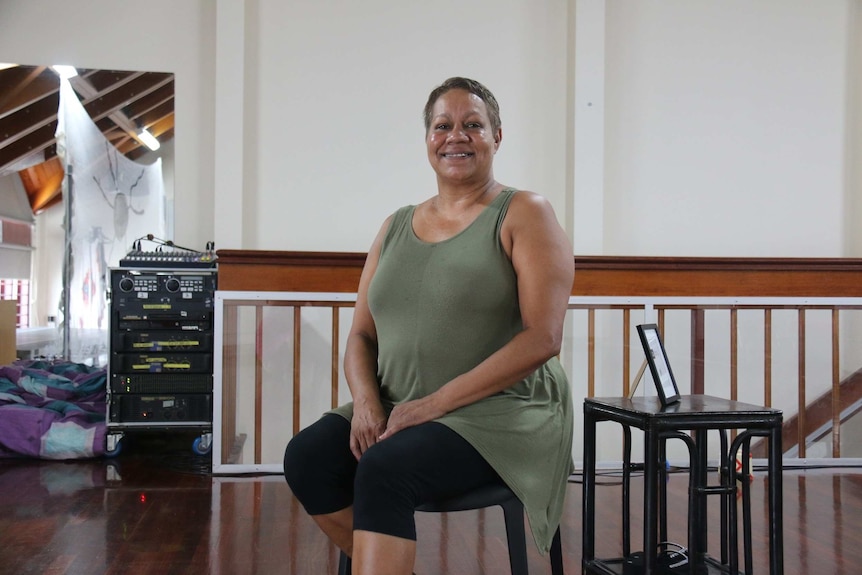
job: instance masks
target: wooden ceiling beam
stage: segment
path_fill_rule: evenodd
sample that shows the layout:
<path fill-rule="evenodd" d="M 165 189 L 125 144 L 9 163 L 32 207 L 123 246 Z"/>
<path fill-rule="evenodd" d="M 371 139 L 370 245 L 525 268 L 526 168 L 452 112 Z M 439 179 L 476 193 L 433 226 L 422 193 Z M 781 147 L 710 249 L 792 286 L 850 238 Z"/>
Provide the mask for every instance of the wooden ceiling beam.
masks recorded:
<path fill-rule="evenodd" d="M 10 145 L 0 149 L 0 173 L 2 173 L 10 166 L 17 164 L 31 156 L 42 153 L 56 143 L 54 135 L 56 129 L 56 125 L 46 125 L 34 131 Z M 44 161 L 45 157 L 43 155 L 39 161 Z"/>
<path fill-rule="evenodd" d="M 164 136 L 170 133 L 172 138 L 175 121 L 174 113 L 172 111 L 170 114 L 159 117 L 154 123 L 148 123 L 151 132 L 155 137 Z"/>
<path fill-rule="evenodd" d="M 169 74 L 161 74 L 162 78 L 153 84 L 149 73 L 142 73 L 126 79 L 121 83 L 113 85 L 110 89 L 98 94 L 93 94 L 93 100 L 84 103 L 85 108 L 95 121 L 107 116 L 122 130 L 139 145 L 144 145 L 138 135 L 142 126 L 130 120 L 122 110 L 144 97 L 155 92 L 160 88 L 169 84 L 173 85 L 173 76 Z"/>
<path fill-rule="evenodd" d="M 113 113 L 120 110 L 144 96 L 152 92 L 167 83 L 173 80 L 166 78 L 153 85 L 150 79 L 140 77 L 108 92 L 101 93 L 83 102 L 85 108 L 91 117 L 96 121 Z"/>
<path fill-rule="evenodd" d="M 83 105 L 94 121 L 98 121 L 101 117 L 107 116 L 122 130 L 137 141 L 139 129 L 137 125 L 127 117 L 122 108 L 141 96 L 149 93 L 153 89 L 149 87 L 142 89 L 137 88 L 138 80 L 146 74 L 142 72 L 128 74 L 113 84 L 107 89 L 100 91 L 87 79 L 79 76 L 74 88 L 85 98 Z M 106 104 L 109 109 L 94 115 L 93 110 L 98 107 L 93 103 Z"/>
<path fill-rule="evenodd" d="M 0 93 L 0 118 L 14 113 L 51 94 L 59 94 L 59 77 L 46 66 L 28 67 L 17 66 L 0 71 L 0 83 L 4 88 Z"/>
<path fill-rule="evenodd" d="M 38 100 L 34 101 L 27 107 L 18 109 L 15 113 L 0 118 L 0 149 L 3 149 L 39 129 L 52 124 L 56 127 L 59 101 L 59 93 L 52 93 Z"/>
<path fill-rule="evenodd" d="M 125 112 L 130 118 L 135 119 L 144 115 L 149 116 L 158 110 L 158 117 L 162 117 L 173 113 L 174 107 L 174 85 L 172 81 L 145 95 L 134 102 L 125 107 Z"/>

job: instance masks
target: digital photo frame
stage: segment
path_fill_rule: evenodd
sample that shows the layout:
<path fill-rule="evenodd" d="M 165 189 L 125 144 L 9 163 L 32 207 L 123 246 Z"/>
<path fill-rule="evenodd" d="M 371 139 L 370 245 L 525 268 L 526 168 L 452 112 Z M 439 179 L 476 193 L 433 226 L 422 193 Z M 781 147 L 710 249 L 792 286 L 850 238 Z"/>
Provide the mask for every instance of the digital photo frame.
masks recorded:
<path fill-rule="evenodd" d="M 664 407 L 678 402 L 680 398 L 679 391 L 669 363 L 663 343 L 656 324 L 643 324 L 637 326 L 638 335 L 643 346 L 646 357 L 646 362 L 655 383 L 659 398 Z"/>

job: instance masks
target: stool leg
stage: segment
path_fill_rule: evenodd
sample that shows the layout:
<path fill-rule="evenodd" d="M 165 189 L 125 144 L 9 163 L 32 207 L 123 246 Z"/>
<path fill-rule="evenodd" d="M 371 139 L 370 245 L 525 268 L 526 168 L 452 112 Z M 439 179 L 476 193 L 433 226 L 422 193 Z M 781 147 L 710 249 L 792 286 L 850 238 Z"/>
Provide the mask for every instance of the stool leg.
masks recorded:
<path fill-rule="evenodd" d="M 659 514 L 659 542 L 667 541 L 668 537 L 667 500 L 667 484 L 668 480 L 666 448 L 666 439 L 660 437 L 659 444 L 659 467 L 658 471 L 659 481 L 659 502 L 658 506 Z"/>
<path fill-rule="evenodd" d="M 721 527 L 720 538 L 720 558 L 722 566 L 728 564 L 728 534 L 726 526 L 728 525 L 728 510 L 731 504 L 735 504 L 735 501 L 731 501 L 730 493 L 724 493 L 720 495 L 720 523 Z M 730 485 L 727 466 L 730 462 L 725 455 L 729 450 L 727 434 L 726 430 L 720 428 L 720 451 L 721 455 L 719 458 L 719 484 L 723 487 Z"/>
<path fill-rule="evenodd" d="M 552 575 L 564 575 L 563 561 L 562 556 L 560 527 L 558 527 L 553 538 L 550 553 L 551 569 Z"/>
<path fill-rule="evenodd" d="M 512 575 L 529 575 L 526 551 L 526 541 L 524 521 L 524 513 L 523 506 L 519 500 L 515 499 L 501 504 L 504 514 L 504 518 L 507 535 L 507 542 L 510 561 L 510 566 Z"/>
<path fill-rule="evenodd" d="M 736 455 L 738 452 L 738 445 L 734 442 L 727 454 L 727 460 L 729 483 L 732 488 L 731 495 L 731 503 L 728 507 L 728 521 L 727 525 L 728 535 L 728 565 L 730 574 L 738 572 L 738 513 L 736 497 L 737 489 L 737 474 L 735 464 Z"/>
<path fill-rule="evenodd" d="M 351 575 L 352 567 L 352 561 L 344 552 L 340 552 L 339 556 L 340 554 L 338 569 L 338 575 Z"/>
<path fill-rule="evenodd" d="M 631 431 L 629 426 L 623 424 L 623 468 L 622 491 L 622 552 L 624 557 L 628 557 L 631 553 L 630 536 L 630 490 L 631 468 Z"/>
<path fill-rule="evenodd" d="M 752 545 L 751 508 L 751 489 L 749 473 L 751 471 L 746 469 L 750 460 L 750 438 L 744 442 L 742 452 L 742 472 L 740 476 L 742 483 L 743 540 L 744 550 L 744 558 L 746 573 L 753 573 Z"/>

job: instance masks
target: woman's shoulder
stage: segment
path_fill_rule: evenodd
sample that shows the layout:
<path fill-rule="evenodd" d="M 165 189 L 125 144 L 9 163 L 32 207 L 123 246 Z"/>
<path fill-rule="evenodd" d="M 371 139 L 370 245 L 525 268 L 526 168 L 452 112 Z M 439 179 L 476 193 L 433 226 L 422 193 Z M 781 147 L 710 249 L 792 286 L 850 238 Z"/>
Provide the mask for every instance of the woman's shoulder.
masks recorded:
<path fill-rule="evenodd" d="M 382 227 L 383 230 L 389 228 L 391 224 L 402 220 L 410 214 L 416 209 L 416 205 L 405 205 L 390 213 L 383 222 Z"/>
<path fill-rule="evenodd" d="M 521 216 L 528 218 L 540 216 L 554 213 L 553 207 L 548 199 L 543 195 L 527 190 L 520 190 L 513 188 L 506 188 L 506 190 L 511 191 L 511 197 L 508 210 L 510 214 Z"/>
<path fill-rule="evenodd" d="M 541 245 L 546 242 L 550 234 L 559 234 L 561 230 L 559 221 L 551 204 L 548 199 L 540 194 L 526 190 L 514 190 L 501 227 L 500 238 L 506 252 L 511 257 L 513 247 L 516 241 L 528 246 L 538 241 Z"/>

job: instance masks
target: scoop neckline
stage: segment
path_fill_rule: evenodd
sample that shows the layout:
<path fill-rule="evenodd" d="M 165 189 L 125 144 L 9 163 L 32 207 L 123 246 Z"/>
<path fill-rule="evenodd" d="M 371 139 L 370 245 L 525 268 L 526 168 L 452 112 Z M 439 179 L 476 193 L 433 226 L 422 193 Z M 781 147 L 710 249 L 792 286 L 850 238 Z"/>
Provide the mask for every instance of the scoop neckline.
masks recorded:
<path fill-rule="evenodd" d="M 498 202 L 505 192 L 513 192 L 518 191 L 514 188 L 510 187 L 504 187 L 497 196 L 487 205 L 481 211 L 472 222 L 463 229 L 451 237 L 436 242 L 432 242 L 421 239 L 416 233 L 413 224 L 413 218 L 417 205 L 411 206 L 409 217 L 409 227 L 412 238 L 419 243 L 428 246 L 435 246 L 450 242 L 456 239 L 471 229 L 496 202 Z"/>

